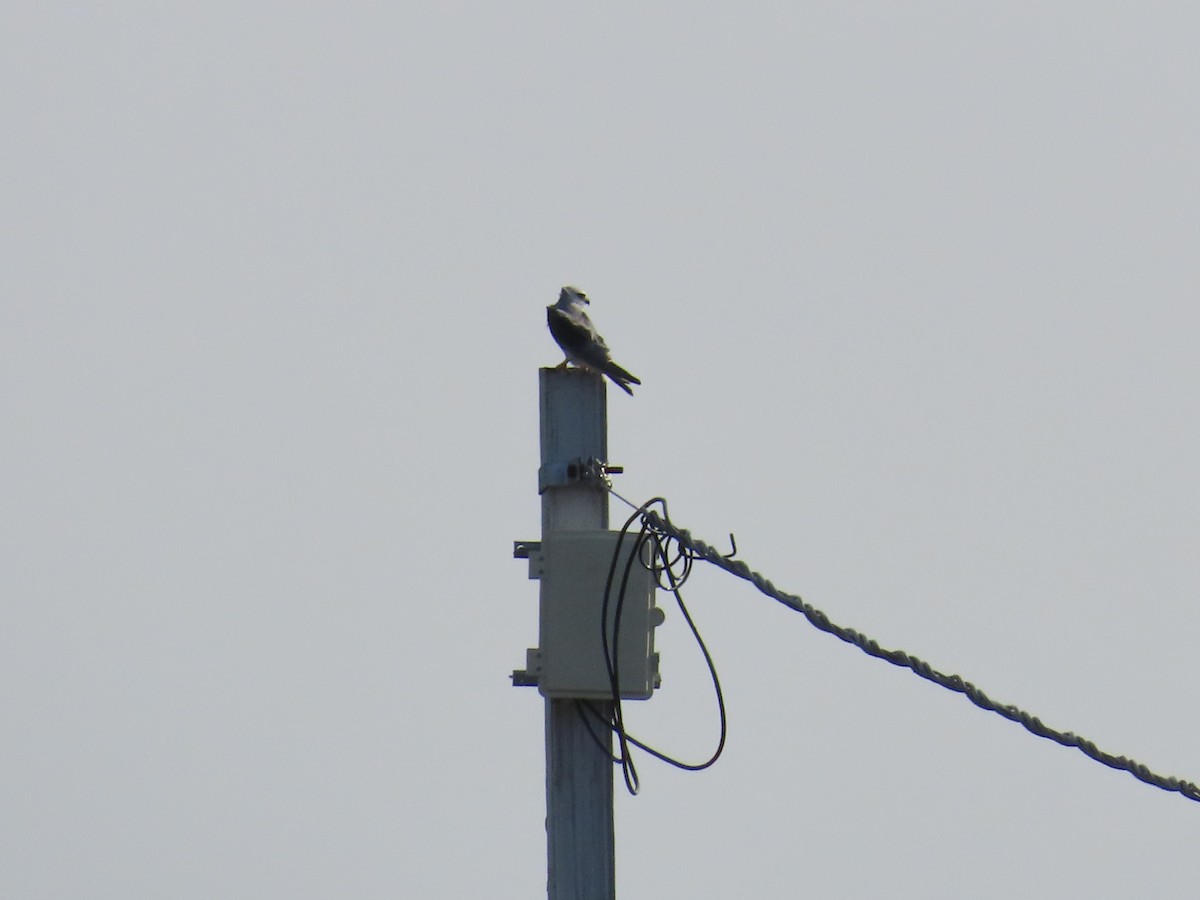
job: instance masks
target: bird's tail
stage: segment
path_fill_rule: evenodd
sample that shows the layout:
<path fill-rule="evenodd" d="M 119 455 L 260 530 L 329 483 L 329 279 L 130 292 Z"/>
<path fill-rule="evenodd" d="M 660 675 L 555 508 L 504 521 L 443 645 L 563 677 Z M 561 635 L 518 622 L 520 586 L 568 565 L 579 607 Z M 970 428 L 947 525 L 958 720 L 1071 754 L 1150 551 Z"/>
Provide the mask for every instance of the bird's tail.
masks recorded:
<path fill-rule="evenodd" d="M 633 392 L 629 385 L 634 384 L 640 385 L 642 381 L 615 363 L 610 361 L 606 365 L 604 371 L 612 381 L 620 387 L 627 393 L 632 396 Z"/>

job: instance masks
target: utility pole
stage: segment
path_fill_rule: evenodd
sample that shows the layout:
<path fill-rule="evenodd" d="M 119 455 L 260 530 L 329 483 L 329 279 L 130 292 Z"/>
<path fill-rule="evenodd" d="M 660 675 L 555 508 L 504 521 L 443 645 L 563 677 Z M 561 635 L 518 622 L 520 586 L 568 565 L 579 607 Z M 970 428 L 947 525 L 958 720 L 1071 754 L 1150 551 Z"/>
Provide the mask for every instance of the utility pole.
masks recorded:
<path fill-rule="evenodd" d="M 578 700 L 545 698 L 546 790 L 549 900 L 612 900 L 615 896 L 615 849 L 614 844 L 612 734 L 606 724 L 584 721 Z M 539 369 L 539 383 L 542 537 L 554 531 L 608 530 L 608 494 L 585 478 L 567 471 L 580 460 L 608 461 L 606 391 L 603 379 L 580 369 Z M 605 723 L 611 718 L 612 701 L 591 701 Z"/>

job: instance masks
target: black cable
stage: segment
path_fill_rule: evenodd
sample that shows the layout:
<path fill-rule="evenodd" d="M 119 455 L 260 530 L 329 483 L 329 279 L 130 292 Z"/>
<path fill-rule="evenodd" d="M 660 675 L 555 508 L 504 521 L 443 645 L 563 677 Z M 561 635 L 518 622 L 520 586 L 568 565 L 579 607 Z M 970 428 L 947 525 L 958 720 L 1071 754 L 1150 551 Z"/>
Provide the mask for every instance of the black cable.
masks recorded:
<path fill-rule="evenodd" d="M 609 718 L 602 716 L 600 712 L 596 710 L 592 702 L 587 700 L 577 699 L 574 705 L 577 713 L 584 724 L 591 738 L 602 753 L 609 757 L 614 764 L 620 763 L 620 759 L 613 755 L 609 747 L 605 743 L 602 738 L 593 728 L 586 714 L 590 713 L 595 719 L 605 724 L 605 728 L 611 728 L 611 723 Z"/>
<path fill-rule="evenodd" d="M 709 651 L 683 600 L 680 588 L 691 569 L 691 556 L 689 553 L 683 574 L 677 579 L 669 566 L 663 567 L 671 583 L 670 591 L 674 594 L 678 606 L 702 653 L 709 671 L 718 705 L 719 725 L 719 738 L 717 747 L 708 760 L 698 764 L 689 764 L 666 756 L 650 747 L 638 742 L 637 746 L 660 759 L 685 770 L 696 771 L 702 770 L 713 765 L 722 754 L 727 738 L 727 716 L 723 693 L 716 667 Z M 666 557 L 660 541 L 655 544 L 663 555 L 665 565 Z"/>
<path fill-rule="evenodd" d="M 609 598 L 622 544 L 633 522 L 645 514 L 649 507 L 657 502 L 665 503 L 664 498 L 654 498 L 646 503 L 627 519 L 618 536 L 609 568 L 602 605 L 601 620 L 602 640 L 612 699 L 612 728 L 618 740 L 619 750 L 617 757 L 622 768 L 622 773 L 627 789 L 634 796 L 640 791 L 640 782 L 633 759 L 628 747 L 628 737 L 624 726 L 622 700 L 620 691 L 618 646 L 620 630 L 620 621 L 633 562 L 638 559 L 648 528 L 644 521 L 640 532 L 632 550 L 628 556 L 622 577 L 614 614 L 613 632 L 610 640 L 608 625 Z"/>
<path fill-rule="evenodd" d="M 727 737 L 727 715 L 722 688 L 712 656 L 683 600 L 680 588 L 690 574 L 695 553 L 677 541 L 652 531 L 647 515 L 650 507 L 659 503 L 667 516 L 665 498 L 655 497 L 636 509 L 619 532 L 606 581 L 601 620 L 602 640 L 612 695 L 612 715 L 609 725 L 618 738 L 619 753 L 611 758 L 621 766 L 627 789 L 636 796 L 641 784 L 628 745 L 634 745 L 661 760 L 684 770 L 699 771 L 713 765 L 723 752 Z M 624 722 L 619 676 L 619 648 L 620 622 L 633 564 L 636 560 L 654 574 L 657 584 L 674 595 L 681 612 L 703 655 L 711 677 L 718 705 L 720 736 L 715 753 L 702 763 L 687 763 L 674 758 L 628 734 Z M 622 545 L 633 523 L 642 518 L 642 527 L 626 560 L 616 600 L 611 640 L 607 622 L 613 583 Z M 596 718 L 603 718 L 590 704 L 586 707 Z M 642 556 L 645 548 L 650 548 L 648 559 Z M 672 542 L 676 545 L 673 559 L 670 549 Z"/>

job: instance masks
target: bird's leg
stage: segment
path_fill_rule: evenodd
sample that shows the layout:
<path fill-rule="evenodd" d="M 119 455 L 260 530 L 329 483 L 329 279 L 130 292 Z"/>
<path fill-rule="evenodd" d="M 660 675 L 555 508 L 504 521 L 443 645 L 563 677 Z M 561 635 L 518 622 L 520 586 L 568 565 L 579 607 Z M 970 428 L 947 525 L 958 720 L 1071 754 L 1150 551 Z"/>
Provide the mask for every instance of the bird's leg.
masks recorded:
<path fill-rule="evenodd" d="M 568 366 L 569 360 L 565 358 L 562 363 L 555 367 L 555 370 L 565 370 Z"/>

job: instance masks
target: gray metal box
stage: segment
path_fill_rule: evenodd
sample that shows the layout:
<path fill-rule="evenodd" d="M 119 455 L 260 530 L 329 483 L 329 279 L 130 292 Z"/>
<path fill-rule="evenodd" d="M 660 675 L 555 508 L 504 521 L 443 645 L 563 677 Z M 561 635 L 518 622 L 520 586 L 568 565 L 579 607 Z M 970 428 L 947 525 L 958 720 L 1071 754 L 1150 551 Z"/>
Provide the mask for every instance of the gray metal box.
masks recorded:
<path fill-rule="evenodd" d="M 600 699 L 612 698 L 612 687 L 605 659 L 601 621 L 606 583 L 618 536 L 617 531 L 555 531 L 544 535 L 539 548 L 530 555 L 530 578 L 541 578 L 539 637 L 540 646 L 530 659 L 536 665 L 539 690 L 546 697 Z M 658 661 L 652 633 L 662 617 L 654 605 L 655 576 L 634 559 L 625 591 L 617 645 L 620 694 L 624 699 L 648 699 L 657 685 Z M 607 632 L 611 639 L 624 567 L 636 544 L 637 534 L 627 534 L 622 543 L 609 597 Z"/>

